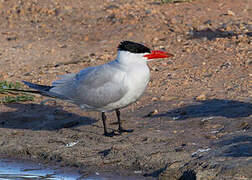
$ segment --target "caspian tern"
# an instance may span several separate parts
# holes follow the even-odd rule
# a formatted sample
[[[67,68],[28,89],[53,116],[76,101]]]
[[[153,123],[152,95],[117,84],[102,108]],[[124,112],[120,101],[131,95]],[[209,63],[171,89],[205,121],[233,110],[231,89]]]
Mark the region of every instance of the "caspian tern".
[[[139,99],[144,92],[149,81],[150,71],[147,62],[154,59],[172,57],[172,54],[162,51],[152,51],[147,47],[141,44],[129,41],[124,41],[119,44],[117,56],[116,60],[109,62],[109,63],[93,67],[89,67],[82,70],[76,74],[69,74],[63,75],[61,79],[54,81],[51,86],[41,85],[23,81],[28,87],[38,90],[34,92],[47,96],[61,99],[77,105],[83,110],[98,111],[102,113],[102,118],[105,136],[111,136],[115,135],[114,131],[109,133],[107,129],[105,113],[115,110],[119,124],[118,131],[120,134],[124,132],[131,132],[134,130],[126,130],[122,128],[120,116],[120,109],[121,109],[133,103]]]

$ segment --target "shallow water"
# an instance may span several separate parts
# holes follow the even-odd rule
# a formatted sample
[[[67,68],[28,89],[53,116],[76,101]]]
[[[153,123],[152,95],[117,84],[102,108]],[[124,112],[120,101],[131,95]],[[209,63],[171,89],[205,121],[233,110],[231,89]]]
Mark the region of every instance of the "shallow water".
[[[113,172],[101,173],[97,172],[93,174],[86,176],[82,176],[76,169],[66,168],[55,166],[46,166],[42,164],[38,163],[22,161],[20,160],[4,159],[0,159],[0,180],[78,180],[82,179],[87,180],[111,180],[109,179],[126,180],[131,179],[138,180],[145,179],[147,179],[140,175],[139,176],[139,172],[136,174],[126,175],[125,173],[119,172]],[[154,178],[149,177],[148,179],[152,179]]]
[[[0,179],[6,179],[4,180],[10,179],[21,180],[38,179],[42,179],[55,180],[62,179],[75,180],[81,177],[81,176],[78,172],[71,169],[62,168],[56,167],[45,167],[44,165],[35,163],[31,163],[23,162],[15,160],[9,160],[3,159],[1,160],[0,161]]]

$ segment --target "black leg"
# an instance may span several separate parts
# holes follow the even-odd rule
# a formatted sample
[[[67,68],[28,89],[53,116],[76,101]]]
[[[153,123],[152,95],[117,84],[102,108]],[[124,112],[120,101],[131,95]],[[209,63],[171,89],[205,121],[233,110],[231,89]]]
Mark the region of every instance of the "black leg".
[[[120,111],[119,109],[116,109],[116,113],[118,121],[118,125],[119,124],[118,130],[120,134],[124,132],[133,132],[133,130],[132,129],[128,130],[123,129],[121,124]]]
[[[108,134],[107,130],[106,121],[106,117],[105,112],[102,112],[102,118],[104,130],[104,135]]]
[[[104,130],[104,135],[107,136],[111,137],[115,135],[114,132],[108,133],[107,128],[106,121],[106,117],[105,112],[102,112],[102,118]]]
[[[120,114],[120,110],[118,109],[116,109],[116,113],[118,121],[119,126],[118,129],[120,132],[122,129],[121,121]]]

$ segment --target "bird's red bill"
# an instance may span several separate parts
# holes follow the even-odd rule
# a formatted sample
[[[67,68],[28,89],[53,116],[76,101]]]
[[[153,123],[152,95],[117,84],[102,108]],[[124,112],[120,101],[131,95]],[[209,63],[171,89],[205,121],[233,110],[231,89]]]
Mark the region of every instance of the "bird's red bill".
[[[151,51],[151,53],[143,56],[146,57],[149,59],[152,59],[165,58],[173,57],[174,55],[164,51],[153,50],[155,51]]]

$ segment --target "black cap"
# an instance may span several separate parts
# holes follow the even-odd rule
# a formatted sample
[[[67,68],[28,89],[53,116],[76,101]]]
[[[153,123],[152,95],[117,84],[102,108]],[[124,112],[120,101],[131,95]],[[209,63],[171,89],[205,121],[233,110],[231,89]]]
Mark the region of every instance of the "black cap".
[[[118,50],[123,51],[127,51],[133,53],[151,53],[150,49],[147,47],[141,44],[130,41],[123,41],[119,44],[118,49]]]

